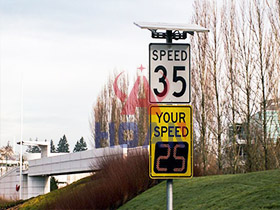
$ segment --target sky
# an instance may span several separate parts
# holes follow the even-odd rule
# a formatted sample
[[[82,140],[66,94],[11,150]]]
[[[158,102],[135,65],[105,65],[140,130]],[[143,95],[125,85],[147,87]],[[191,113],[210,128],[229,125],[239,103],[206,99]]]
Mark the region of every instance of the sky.
[[[60,139],[65,133],[72,151],[76,141],[83,136],[90,146],[91,136],[89,122],[92,108],[100,91],[105,84],[109,75],[114,71],[136,72],[141,63],[147,70],[149,61],[148,52],[148,45],[152,42],[165,42],[165,40],[153,40],[149,31],[136,27],[132,22],[139,21],[181,23],[190,23],[193,9],[193,0],[158,0],[154,1],[148,0],[135,1],[125,0],[79,0],[0,0],[0,146],[6,145],[9,140],[11,144],[20,139],[21,93],[22,91],[23,117],[23,139],[53,140],[56,145]]]

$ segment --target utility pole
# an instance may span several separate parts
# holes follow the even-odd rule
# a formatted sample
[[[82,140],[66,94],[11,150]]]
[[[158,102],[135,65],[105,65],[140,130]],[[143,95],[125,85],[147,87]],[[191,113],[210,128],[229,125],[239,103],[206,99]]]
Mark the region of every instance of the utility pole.
[[[19,198],[22,199],[22,187],[23,189],[22,182],[22,172],[23,152],[22,148],[23,140],[23,73],[21,73],[21,94],[20,111],[20,177],[19,175],[20,183],[20,193]]]

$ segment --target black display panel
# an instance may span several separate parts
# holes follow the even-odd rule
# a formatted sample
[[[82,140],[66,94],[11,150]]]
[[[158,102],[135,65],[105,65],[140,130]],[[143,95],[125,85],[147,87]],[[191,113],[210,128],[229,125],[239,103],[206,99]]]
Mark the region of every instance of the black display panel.
[[[155,151],[154,172],[157,173],[186,173],[187,169],[188,157],[188,143],[186,142],[157,142],[155,146]]]

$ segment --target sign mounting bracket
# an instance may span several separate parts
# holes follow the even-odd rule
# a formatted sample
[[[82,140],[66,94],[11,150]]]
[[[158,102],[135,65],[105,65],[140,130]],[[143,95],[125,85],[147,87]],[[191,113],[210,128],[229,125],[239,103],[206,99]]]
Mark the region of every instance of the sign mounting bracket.
[[[181,32],[177,30],[171,31],[173,30],[168,30],[165,32],[159,32],[158,30],[154,29],[149,29],[151,32],[151,37],[157,39],[172,39],[170,40],[174,39],[177,40],[182,39],[186,39],[187,37],[187,33],[191,34],[191,35],[195,34],[193,32],[189,32],[185,31]]]
[[[142,29],[147,29],[151,31],[151,34],[152,38],[159,39],[168,39],[169,41],[173,39],[176,40],[182,39],[186,39],[187,38],[187,34],[194,35],[194,32],[209,32],[209,29],[200,26],[195,24],[184,24],[180,23],[178,24],[172,23],[152,22],[134,22],[135,25]]]

